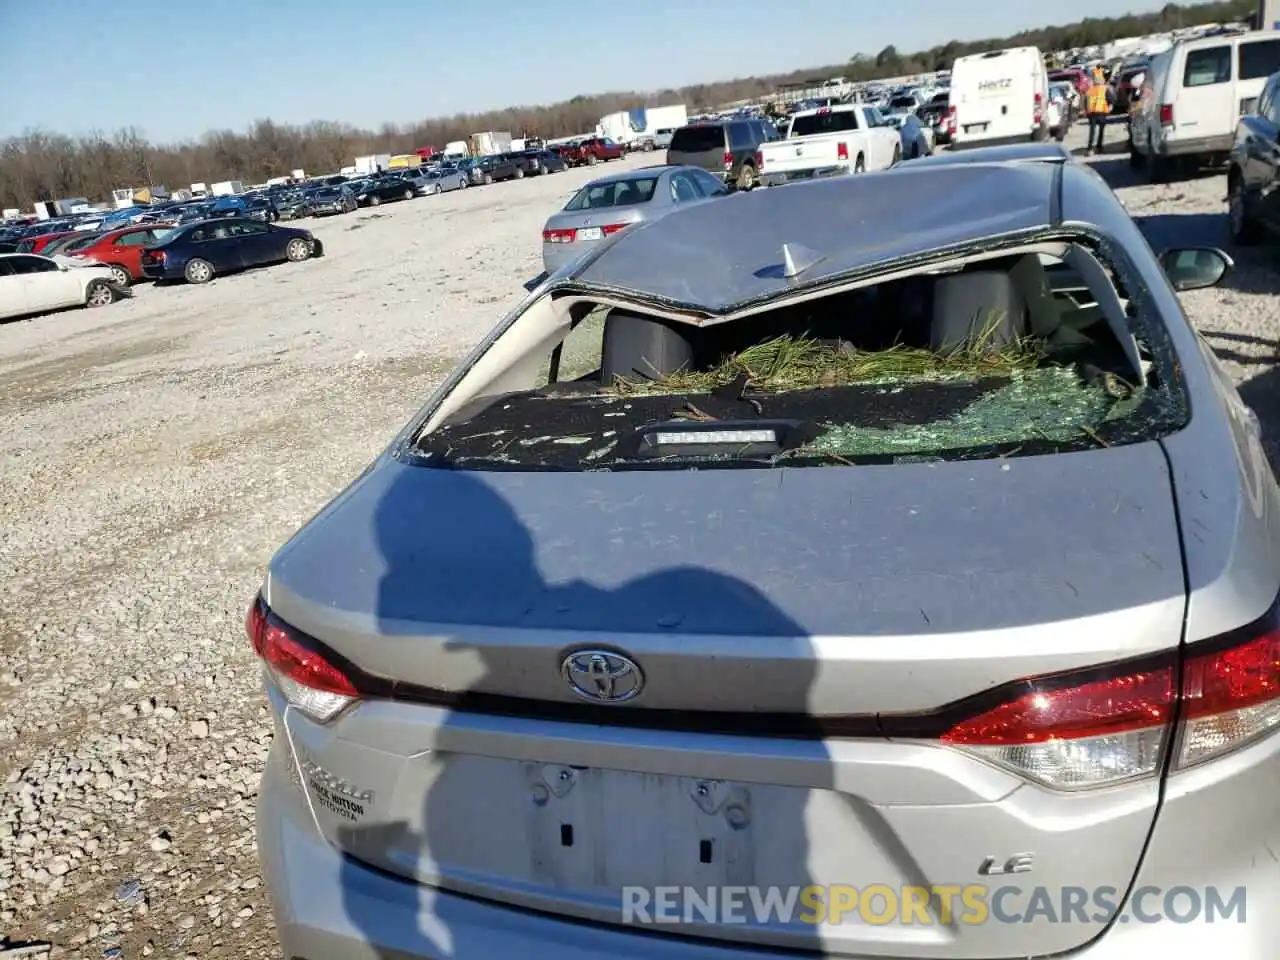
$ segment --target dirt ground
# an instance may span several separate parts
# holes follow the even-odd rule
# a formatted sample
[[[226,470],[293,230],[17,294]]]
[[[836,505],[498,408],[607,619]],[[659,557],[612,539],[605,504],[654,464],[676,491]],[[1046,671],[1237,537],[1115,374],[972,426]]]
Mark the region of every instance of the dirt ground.
[[[0,325],[0,741],[0,937],[53,941],[66,956],[147,955],[245,959],[278,955],[259,874],[253,831],[255,787],[270,735],[255,661],[243,636],[242,617],[272,552],[380,451],[454,362],[523,295],[522,283],[540,272],[540,227],[577,187],[614,164],[395,204],[305,224],[326,244],[326,257],[218,279],[205,287],[141,285],[131,302]],[[1187,313],[1210,338],[1270,430],[1278,415],[1274,375],[1278,276],[1265,249],[1239,252],[1239,268],[1227,287],[1186,296]],[[1225,178],[1214,174],[1158,186],[1140,184],[1119,153],[1096,163],[1156,245],[1225,244]],[[656,159],[642,155],[622,162],[633,167]]]

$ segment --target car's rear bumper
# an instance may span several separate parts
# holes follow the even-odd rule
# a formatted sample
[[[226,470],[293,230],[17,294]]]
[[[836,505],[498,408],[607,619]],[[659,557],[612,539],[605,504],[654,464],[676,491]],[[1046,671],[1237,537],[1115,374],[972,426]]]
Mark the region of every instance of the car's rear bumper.
[[[761,174],[757,177],[761,184],[767,186],[774,186],[794,182],[844,175],[850,172],[849,166],[844,164],[839,164],[810,168],[785,170]]]
[[[641,960],[795,960],[797,955],[572,921],[443,892],[386,874],[343,856],[320,836],[301,792],[287,773],[288,756],[278,741],[272,750],[259,792],[257,836],[264,878],[273,908],[285,960],[435,960],[490,960],[495,957],[554,957],[558,960]],[[1268,908],[1280,900],[1280,790],[1280,735],[1237,754],[1171,778],[1160,815],[1134,889],[1160,888],[1143,909],[1148,917],[1158,913],[1168,891],[1182,889],[1204,901],[1207,887],[1216,887],[1226,901],[1238,885],[1247,888],[1243,916],[1179,922],[1166,916],[1154,923],[1130,915],[1085,946],[1060,956],[1081,960],[1131,960],[1135,957],[1223,957],[1232,960],[1272,960],[1280,933],[1280,915]]]
[[[141,272],[143,277],[150,280],[161,280],[180,279],[184,277],[184,272],[182,268],[171,267],[167,266],[156,266],[142,265]]]

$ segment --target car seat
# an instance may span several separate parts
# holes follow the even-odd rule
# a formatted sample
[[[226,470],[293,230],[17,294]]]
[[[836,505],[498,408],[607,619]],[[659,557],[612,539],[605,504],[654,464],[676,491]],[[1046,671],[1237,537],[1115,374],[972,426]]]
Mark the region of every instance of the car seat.
[[[618,379],[655,380],[693,367],[694,351],[690,338],[675,325],[659,319],[616,309],[610,310],[605,320],[602,336],[601,382],[605,387],[614,384]]]

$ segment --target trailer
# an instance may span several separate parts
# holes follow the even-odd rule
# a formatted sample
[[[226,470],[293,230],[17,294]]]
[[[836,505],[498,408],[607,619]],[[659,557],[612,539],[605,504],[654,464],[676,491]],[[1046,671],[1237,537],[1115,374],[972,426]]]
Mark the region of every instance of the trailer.
[[[412,169],[421,165],[422,161],[422,157],[415,153],[413,154],[407,154],[391,156],[386,165],[386,169],[390,170],[395,169]]]
[[[391,158],[389,153],[380,154],[357,157],[354,164],[357,173],[364,175],[377,173],[388,169]]]
[[[472,156],[480,157],[512,152],[512,135],[508,132],[488,131],[474,134],[470,137],[469,148]]]
[[[232,181],[225,181],[212,184],[211,191],[212,196],[216,197],[229,196],[234,196],[245,192],[245,188],[243,182],[238,180]]]
[[[656,107],[643,107],[612,113],[601,118],[596,130],[597,135],[610,138],[625,147],[632,148],[654,144],[661,131],[668,134],[688,123],[688,111],[684,104]]]

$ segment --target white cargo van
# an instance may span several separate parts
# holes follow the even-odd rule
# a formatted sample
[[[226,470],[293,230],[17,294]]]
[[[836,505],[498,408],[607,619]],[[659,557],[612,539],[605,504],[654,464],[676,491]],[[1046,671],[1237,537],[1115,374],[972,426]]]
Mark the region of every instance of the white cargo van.
[[[1048,136],[1049,124],[1048,115],[1049,83],[1043,55],[1037,47],[1027,46],[994,51],[957,58],[952,66],[948,117],[955,122],[952,149],[1043,140]]]
[[[1224,161],[1233,144],[1236,125],[1241,114],[1250,112],[1269,75],[1280,70],[1280,33],[1272,30],[1206,37],[1178,41],[1168,50],[1153,57],[1147,72],[1139,102],[1130,116],[1130,162],[1135,169],[1143,168],[1154,183],[1164,177],[1175,159],[1199,164]]]

